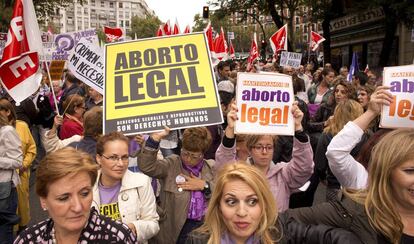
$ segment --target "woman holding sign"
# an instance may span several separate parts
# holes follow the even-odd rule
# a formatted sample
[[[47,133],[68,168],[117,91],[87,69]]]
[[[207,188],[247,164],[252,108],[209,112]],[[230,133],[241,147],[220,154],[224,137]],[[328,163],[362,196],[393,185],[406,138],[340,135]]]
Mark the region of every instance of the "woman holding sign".
[[[371,156],[372,147],[379,141],[371,141],[371,138],[362,148],[357,160],[351,155],[351,152],[360,141],[364,133],[377,118],[381,111],[381,106],[389,106],[393,99],[388,87],[379,86],[371,96],[370,101],[367,105],[367,110],[360,116],[354,120],[347,123],[341,131],[333,137],[327,148],[326,155],[331,171],[336,177],[341,185],[344,187],[356,189],[365,189],[368,181],[368,174],[367,167],[370,166],[365,164],[361,161],[365,161],[368,163]],[[388,132],[381,129],[381,137]],[[364,150],[368,146],[371,150],[368,149]],[[372,137],[376,136],[378,138],[375,133]],[[360,154],[365,151],[364,155]]]
[[[208,202],[211,196],[211,192],[214,187],[212,168],[209,160],[204,160],[204,154],[210,146],[212,140],[210,133],[207,128],[203,127],[187,128],[183,134],[181,155],[177,155],[173,154],[161,160],[157,160],[157,152],[159,149],[160,140],[168,134],[169,130],[167,127],[164,131],[153,133],[148,139],[138,155],[138,165],[142,172],[152,177],[160,179],[161,188],[160,197],[160,232],[155,238],[158,243],[184,243],[188,233],[201,225]]]
[[[247,161],[251,164],[255,166],[265,174],[269,182],[273,195],[276,200],[278,208],[280,212],[288,209],[290,195],[304,185],[312,174],[314,165],[313,160],[313,155],[308,135],[303,130],[301,122],[303,118],[303,113],[298,107],[295,101],[291,109],[295,122],[295,134],[293,144],[293,152],[291,161],[287,163],[282,162],[275,165],[272,160],[275,142],[277,137],[269,135],[248,135],[246,143],[250,156]],[[231,110],[227,116],[228,125],[225,131],[222,143],[219,147],[216,153],[216,161],[215,168],[219,169],[223,164],[235,162],[236,148],[234,128],[237,119],[237,108],[234,103]]]

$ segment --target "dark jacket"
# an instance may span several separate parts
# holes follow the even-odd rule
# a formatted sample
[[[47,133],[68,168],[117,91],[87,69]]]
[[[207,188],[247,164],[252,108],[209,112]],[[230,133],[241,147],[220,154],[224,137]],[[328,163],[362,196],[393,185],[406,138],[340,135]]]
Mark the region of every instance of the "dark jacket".
[[[329,117],[333,115],[336,104],[334,104],[322,103],[320,107],[318,109],[314,117],[309,121],[307,126],[306,129],[310,132],[322,132],[324,128],[324,125],[325,121],[329,119]]]
[[[93,159],[94,160],[96,160],[96,146],[97,142],[93,137],[89,136],[85,136],[82,140],[70,143],[68,146],[71,147],[75,148],[77,150],[81,150],[89,154]]]
[[[279,244],[360,244],[362,243],[355,234],[344,229],[323,225],[306,225],[284,215],[281,215],[278,220],[278,230],[282,230],[282,236],[280,239],[279,235],[274,235],[273,239]],[[210,236],[207,234],[193,231],[187,238],[186,244],[206,244]]]
[[[378,243],[378,237],[376,231],[370,225],[364,206],[354,201],[343,194],[338,200],[327,202],[310,207],[290,209],[283,213],[284,218],[288,219],[292,218],[300,222],[313,225],[322,224],[344,229],[352,232],[365,244],[373,244]]]

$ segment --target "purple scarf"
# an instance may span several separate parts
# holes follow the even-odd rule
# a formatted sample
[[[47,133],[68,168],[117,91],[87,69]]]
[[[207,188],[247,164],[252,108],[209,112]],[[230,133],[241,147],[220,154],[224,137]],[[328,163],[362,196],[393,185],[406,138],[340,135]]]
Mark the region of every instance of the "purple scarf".
[[[206,202],[202,191],[191,191],[191,193],[190,206],[189,206],[187,218],[190,219],[194,220],[201,221],[205,213],[206,206]],[[186,164],[182,161],[183,168],[188,172],[193,174],[194,176],[199,177],[201,173],[202,168],[204,164],[204,159],[201,159],[200,162],[193,166],[190,166]]]
[[[232,239],[228,233],[229,232],[225,232],[221,237],[221,239],[220,243],[223,244],[235,244],[236,242]],[[255,235],[251,235],[246,241],[246,244],[259,244],[260,242],[260,241],[255,239],[254,236]]]

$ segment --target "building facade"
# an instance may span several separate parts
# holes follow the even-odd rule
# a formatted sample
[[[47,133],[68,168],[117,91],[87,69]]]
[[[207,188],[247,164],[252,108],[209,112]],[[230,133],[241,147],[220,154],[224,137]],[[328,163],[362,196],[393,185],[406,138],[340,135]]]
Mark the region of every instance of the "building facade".
[[[133,16],[144,17],[148,14],[154,15],[154,11],[149,8],[145,0],[87,0],[83,5],[79,4],[77,0],[74,0],[72,4],[63,9],[59,9],[56,15],[51,17],[50,20],[59,28],[61,33],[83,30],[91,28],[103,28],[103,26],[118,27],[123,27],[127,34],[131,31],[131,20]]]
[[[353,53],[358,54],[358,61],[360,70],[364,70],[367,64],[371,70],[375,70],[379,73],[383,68],[378,66],[379,60],[385,34],[385,28],[384,21],[386,17],[382,9],[378,8],[356,13],[349,14],[339,18],[335,19],[330,22],[331,30],[331,58],[333,67],[349,66],[351,62]],[[412,30],[400,23],[397,30],[391,48],[391,54],[387,66],[391,66],[412,64],[414,55],[414,39],[412,36]]]

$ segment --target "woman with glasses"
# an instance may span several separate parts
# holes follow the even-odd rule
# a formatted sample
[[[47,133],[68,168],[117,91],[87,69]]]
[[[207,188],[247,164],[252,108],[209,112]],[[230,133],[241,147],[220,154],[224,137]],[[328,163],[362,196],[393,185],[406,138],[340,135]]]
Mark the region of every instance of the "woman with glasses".
[[[41,206],[48,214],[49,218],[34,225],[21,232],[14,242],[16,244],[39,243],[57,244],[68,243],[118,243],[133,244],[137,242],[135,236],[126,225],[119,222],[114,221],[107,217],[99,215],[96,209],[91,207],[93,198],[92,193],[92,187],[97,177],[97,165],[87,153],[67,147],[48,154],[43,158],[38,167],[36,173],[36,193],[39,198]]]
[[[269,135],[248,135],[246,141],[247,148],[249,153],[249,157],[247,162],[257,167],[267,178],[272,192],[277,204],[279,213],[289,208],[289,199],[291,194],[298,191],[298,189],[304,185],[312,174],[314,165],[313,160],[313,154],[308,136],[303,130],[301,122],[303,117],[303,113],[298,107],[295,101],[291,109],[295,122],[295,134],[293,142],[292,160],[288,163],[282,162],[276,164],[272,162],[274,148],[277,137]],[[216,158],[215,169],[218,169],[225,164],[237,161],[236,154],[236,148],[234,128],[237,119],[237,107],[233,103],[232,109],[227,116],[227,120],[228,124],[221,144],[216,153]]]
[[[136,234],[139,243],[145,243],[159,231],[158,221],[159,217],[156,211],[156,204],[154,195],[151,184],[151,179],[147,176],[141,173],[137,173],[127,170],[129,158],[128,150],[129,140],[126,136],[118,132],[112,132],[98,139],[96,153],[96,160],[100,167],[98,174],[97,180],[93,188],[93,205],[98,209],[101,214],[123,222]]]
[[[160,179],[161,189],[159,200],[162,213],[160,213],[160,232],[155,238],[156,243],[184,243],[188,233],[201,225],[211,193],[212,187],[214,189],[212,168],[209,163],[209,161],[204,159],[204,154],[210,146],[211,142],[211,135],[207,128],[203,127],[189,128],[184,131],[182,141],[182,149],[180,155],[171,155],[162,160],[157,160],[157,152],[159,149],[160,140],[168,134],[169,129],[153,134],[148,138],[138,156],[138,165],[142,172],[152,177]]]
[[[83,97],[77,94],[73,94],[68,97],[63,104],[64,116],[63,123],[60,129],[59,137],[62,140],[72,137],[74,135],[83,135],[83,130],[84,130],[82,117],[86,110],[85,101]]]

